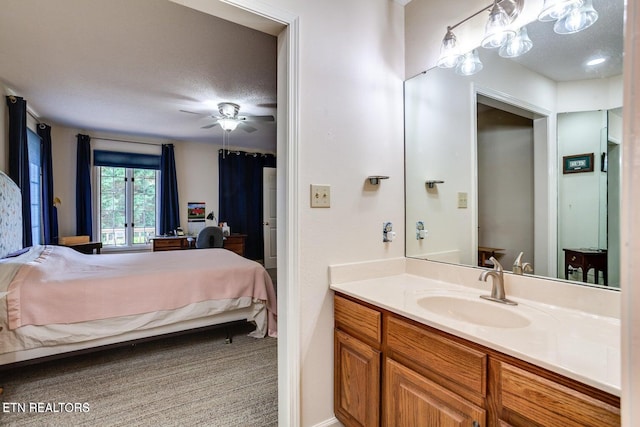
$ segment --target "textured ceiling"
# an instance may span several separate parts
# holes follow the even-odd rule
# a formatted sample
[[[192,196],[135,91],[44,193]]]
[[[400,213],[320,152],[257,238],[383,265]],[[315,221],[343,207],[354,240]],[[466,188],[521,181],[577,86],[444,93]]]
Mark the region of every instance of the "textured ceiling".
[[[561,35],[553,31],[554,22],[534,22],[527,25],[528,34],[533,43],[533,48],[526,54],[513,60],[529,68],[556,81],[568,81],[610,77],[622,74],[623,52],[624,0],[593,0],[593,5],[599,15],[598,20],[590,27],[578,33]],[[584,63],[596,55],[606,56],[607,61],[599,66],[587,67]]]
[[[209,129],[200,128],[215,121],[206,115],[217,114],[217,102],[239,103],[241,115],[276,115],[277,38],[165,0],[51,0],[3,1],[0,17],[0,79],[14,94],[25,97],[29,107],[43,120],[84,130],[167,139],[222,143],[222,132],[219,126]],[[239,129],[230,134],[230,145],[275,152],[276,122],[250,123],[257,131],[249,134]],[[179,110],[186,110],[203,114],[188,114]]]

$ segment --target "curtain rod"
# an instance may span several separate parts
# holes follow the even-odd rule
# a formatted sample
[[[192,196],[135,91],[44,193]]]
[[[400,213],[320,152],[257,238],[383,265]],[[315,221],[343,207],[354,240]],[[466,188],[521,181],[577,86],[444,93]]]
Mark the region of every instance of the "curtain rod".
[[[272,153],[249,152],[237,149],[236,150],[224,149],[219,149],[217,153],[221,153],[226,152],[226,154],[233,154],[240,155],[241,153],[245,155],[260,156],[261,156],[265,157],[270,155],[275,157],[277,155]]]
[[[89,135],[92,140],[98,140],[107,141],[120,142],[137,144],[148,145],[159,146],[164,145],[163,143],[159,143],[145,142],[128,140],[118,139],[108,138],[92,137]],[[77,134],[76,136],[80,135],[81,134]]]

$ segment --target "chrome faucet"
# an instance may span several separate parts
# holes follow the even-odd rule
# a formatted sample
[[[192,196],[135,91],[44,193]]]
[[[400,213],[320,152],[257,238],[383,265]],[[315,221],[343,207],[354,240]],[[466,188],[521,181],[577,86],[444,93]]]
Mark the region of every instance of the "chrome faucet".
[[[533,273],[533,267],[530,263],[526,262],[523,263],[522,260],[523,252],[520,252],[518,256],[514,262],[512,270],[514,274],[522,275],[525,273]]]
[[[486,282],[488,277],[492,277],[492,288],[491,295],[480,295],[481,298],[500,303],[511,305],[517,305],[517,303],[506,298],[504,286],[503,268],[499,262],[492,256],[490,259],[494,266],[493,270],[484,270],[478,279]]]

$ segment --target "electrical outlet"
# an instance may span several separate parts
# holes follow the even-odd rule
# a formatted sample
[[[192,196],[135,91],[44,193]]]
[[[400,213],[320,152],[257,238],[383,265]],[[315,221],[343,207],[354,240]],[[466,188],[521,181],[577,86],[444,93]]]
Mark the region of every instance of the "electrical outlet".
[[[422,221],[417,221],[416,224],[416,240],[420,240],[425,238],[427,234],[427,230],[425,229],[424,222]]]
[[[458,195],[458,208],[467,208],[468,203],[467,200],[467,193],[465,192],[459,192]]]
[[[312,208],[330,208],[330,185],[316,185],[312,184],[310,190],[310,203]]]
[[[393,230],[393,226],[392,222],[383,222],[383,242],[392,242],[396,236],[396,234]]]

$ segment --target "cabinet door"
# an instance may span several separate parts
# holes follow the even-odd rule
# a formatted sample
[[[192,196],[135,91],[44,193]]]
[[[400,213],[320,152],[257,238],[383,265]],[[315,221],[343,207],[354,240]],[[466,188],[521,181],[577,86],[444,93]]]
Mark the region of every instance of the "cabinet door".
[[[611,427],[620,425],[620,412],[619,408],[537,375],[506,363],[501,363],[500,376],[502,416],[515,426],[525,426],[536,425],[566,427],[581,427],[586,426]]]
[[[380,406],[380,352],[366,344],[343,332],[335,329],[334,362],[334,408],[336,416],[345,426],[361,426],[372,427],[379,426]]]
[[[391,427],[486,427],[486,411],[393,360],[387,358],[385,366],[385,426]]]

